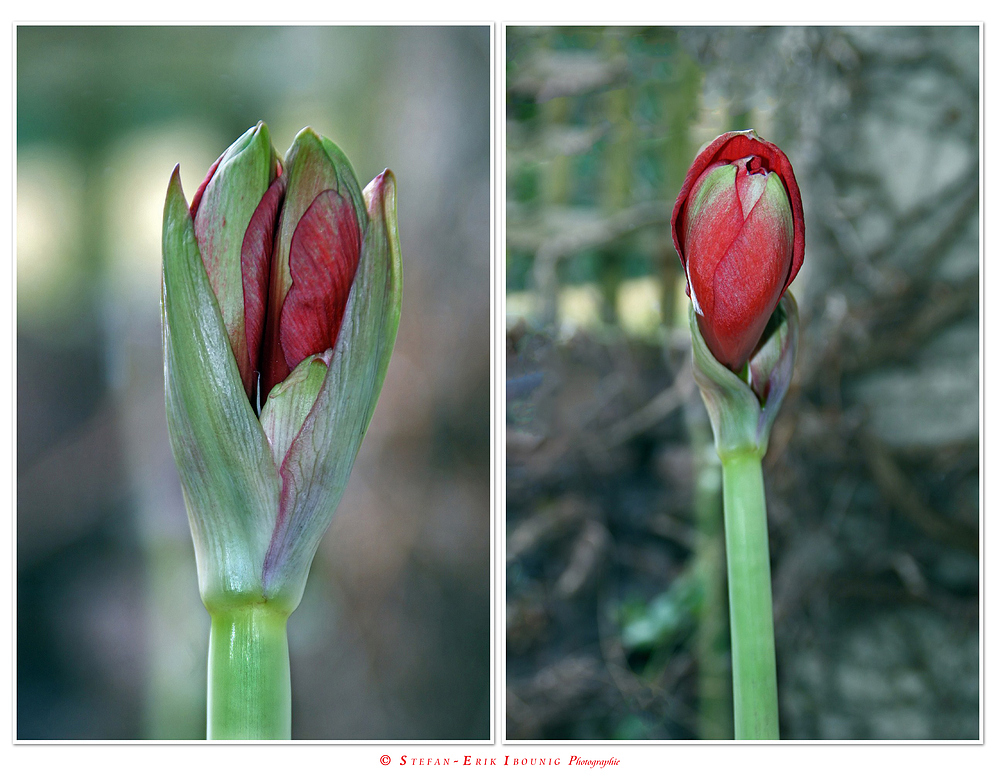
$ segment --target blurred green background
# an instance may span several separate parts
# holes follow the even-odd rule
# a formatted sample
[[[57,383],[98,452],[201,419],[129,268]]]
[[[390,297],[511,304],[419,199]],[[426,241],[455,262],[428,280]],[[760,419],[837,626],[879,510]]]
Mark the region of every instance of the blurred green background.
[[[698,28],[513,27],[507,29],[507,738],[657,739],[731,737],[730,669],[719,472],[704,411],[691,377],[684,278],[670,238],[669,217],[677,192],[699,148],[724,131],[752,128],[788,153],[804,200],[807,245],[804,265],[792,287],[803,320],[795,379],[774,429],[764,470],[770,523],[782,738],[794,739],[976,739],[980,737],[979,385],[979,29],[975,27]]]
[[[282,151],[305,124],[334,139],[352,161],[362,186],[387,166],[396,172],[405,287],[398,341],[378,407],[339,510],[317,556],[303,602],[289,623],[293,695],[293,737],[321,739],[487,739],[490,713],[489,448],[490,31],[488,27],[21,27],[17,29],[17,204],[18,304],[17,738],[203,738],[208,617],[198,597],[193,548],[165,429],[159,308],[160,228],[166,180],[177,161],[189,196],[227,144],[262,118]]]

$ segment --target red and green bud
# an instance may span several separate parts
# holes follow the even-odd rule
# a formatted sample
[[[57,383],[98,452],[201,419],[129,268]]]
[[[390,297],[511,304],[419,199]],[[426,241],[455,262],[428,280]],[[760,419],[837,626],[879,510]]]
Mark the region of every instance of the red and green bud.
[[[263,335],[262,373],[262,394],[265,398],[273,386],[283,380],[306,357],[320,353],[336,344],[347,302],[357,271],[368,221],[361,192],[346,160],[335,145],[306,128],[297,137],[288,155],[286,176],[289,186],[275,240],[267,301],[269,315]]]
[[[188,208],[176,168],[170,182],[164,213],[163,324],[168,427],[191,520],[203,597],[209,608],[264,598],[293,609],[300,598],[313,555],[339,501],[379,395],[398,327],[402,282],[392,173],[385,171],[363,193],[347,160],[335,144],[306,128],[296,137],[284,166],[272,149],[266,126],[260,123],[235,142],[211,168]]]
[[[702,336],[715,358],[734,372],[740,373],[754,352],[781,297],[797,273],[804,257],[804,222],[800,193],[789,161],[779,148],[757,137],[753,131],[724,133],[701,152],[690,168],[677,199],[672,216],[672,236],[687,276],[688,290]]]
[[[266,125],[260,122],[237,140],[215,163],[192,199],[190,210],[201,257],[217,299],[246,393],[252,395],[260,349],[248,344],[247,330],[256,327],[253,317],[247,319],[247,297],[255,295],[253,280],[262,276],[266,281],[271,249],[268,233],[273,233],[274,220],[281,200],[268,190],[281,172],[278,157],[272,146]],[[261,207],[266,205],[268,215],[264,218]]]

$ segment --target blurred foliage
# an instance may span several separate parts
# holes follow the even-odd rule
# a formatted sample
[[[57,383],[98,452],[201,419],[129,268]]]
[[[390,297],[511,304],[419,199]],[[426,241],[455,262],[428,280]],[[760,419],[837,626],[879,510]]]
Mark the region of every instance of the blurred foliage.
[[[621,609],[621,628],[622,644],[627,652],[649,652],[655,649],[672,648],[693,630],[702,601],[703,585],[700,578],[693,573],[684,573],[673,580],[669,588],[647,603],[634,598],[623,603]]]
[[[301,606],[290,620],[294,738],[485,739],[490,723],[489,346],[490,32],[487,27],[22,27],[17,28],[18,247],[18,544],[17,738],[72,739],[196,738],[203,736],[208,617],[199,600],[192,543],[165,431],[159,303],[161,221],[166,182],[176,162],[189,198],[214,160],[243,130],[264,118],[281,153],[301,127],[310,125],[342,146],[363,185],[388,166],[397,176],[399,226],[407,281],[397,345],[379,404],[330,533],[324,538]]]
[[[775,428],[765,466],[771,539],[782,736],[803,739],[946,739],[979,737],[979,31],[973,27],[592,28],[509,28],[507,34],[507,736],[520,739],[724,738],[731,735],[727,617],[718,466],[689,368],[685,283],[670,237],[669,216],[682,180],[699,147],[724,131],[752,127],[789,154],[806,210],[806,260],[793,288],[803,317],[796,377]]]

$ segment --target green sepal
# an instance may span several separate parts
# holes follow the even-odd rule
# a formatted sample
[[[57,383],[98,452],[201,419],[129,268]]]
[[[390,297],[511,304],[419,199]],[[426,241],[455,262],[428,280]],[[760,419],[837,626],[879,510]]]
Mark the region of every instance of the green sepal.
[[[194,217],[195,229],[209,281],[216,296],[234,354],[245,375],[250,377],[250,361],[247,350],[241,253],[245,235],[253,213],[276,175],[278,160],[266,125],[260,121],[256,126],[249,129],[225,151],[204,191]]]
[[[226,605],[243,603],[263,595],[261,568],[277,513],[280,484],[268,442],[245,393],[218,304],[203,265],[177,168],[173,170],[164,208],[162,309],[166,412],[169,436],[181,481],[195,545],[202,598],[209,610]]]
[[[723,461],[740,454],[753,454],[760,458],[766,453],[771,429],[791,380],[797,346],[798,322],[797,307],[791,294],[785,292],[745,372],[746,379],[732,372],[715,358],[702,337],[693,306],[689,308],[689,320],[692,339],[693,373],[710,418],[718,454]]]
[[[765,432],[764,447],[766,451],[767,439],[791,382],[798,342],[798,309],[794,297],[787,291],[780,300],[777,308],[763,334],[760,345],[748,363],[750,385],[763,404],[757,430]]]
[[[365,426],[366,431],[374,411],[393,351],[401,313],[403,270],[398,230],[395,177],[391,170],[386,169],[381,175],[368,184],[363,193],[364,200],[371,222],[366,250],[376,257],[387,255],[388,267],[385,281],[386,289],[386,320],[383,327],[379,366]]]
[[[366,187],[364,196],[370,220],[363,242],[362,254],[339,335],[322,389],[280,468],[283,480],[282,509],[264,567],[265,596],[269,599],[279,598],[296,605],[301,597],[312,559],[337,507],[373,413],[386,373],[398,330],[402,290],[402,269],[396,217],[395,179],[388,170]]]
[[[327,364],[332,358],[333,350],[329,349],[324,354],[311,356],[300,363],[285,380],[272,389],[261,412],[260,423],[270,444],[275,463],[280,467],[295,437],[299,432],[321,389],[327,373]]]

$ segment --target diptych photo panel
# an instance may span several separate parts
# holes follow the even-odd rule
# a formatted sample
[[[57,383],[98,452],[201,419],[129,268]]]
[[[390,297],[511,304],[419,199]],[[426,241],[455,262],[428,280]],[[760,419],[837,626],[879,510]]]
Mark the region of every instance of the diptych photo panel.
[[[548,27],[510,26],[505,40],[505,468],[505,737],[512,741],[976,741],[981,738],[980,491],[980,29],[976,27]]]
[[[490,356],[492,29],[488,26],[21,26],[17,28],[17,336],[18,354],[16,739],[26,741],[130,740],[488,741],[492,738]]]
[[[140,744],[178,752],[223,741],[269,745],[258,772],[285,766],[296,744],[326,744],[331,771],[435,766],[429,773],[645,772],[683,743],[693,760],[747,761],[719,744],[984,744],[984,377],[984,23],[934,24],[531,24],[492,20],[469,23],[12,24],[13,229],[12,344],[12,744]]]

